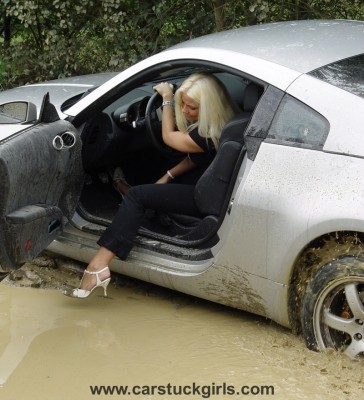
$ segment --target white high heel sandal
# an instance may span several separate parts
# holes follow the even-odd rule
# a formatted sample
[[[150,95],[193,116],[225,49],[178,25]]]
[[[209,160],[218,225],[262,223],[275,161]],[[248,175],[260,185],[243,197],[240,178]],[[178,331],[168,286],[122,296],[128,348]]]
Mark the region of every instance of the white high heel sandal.
[[[80,285],[81,286],[85,274],[94,275],[96,275],[96,283],[94,287],[90,290],[86,290],[78,288],[76,289],[69,289],[64,291],[63,294],[70,297],[77,298],[87,298],[96,288],[101,287],[104,289],[104,297],[107,297],[107,287],[110,282],[111,278],[112,277],[109,277],[101,281],[99,277],[99,274],[107,270],[109,270],[109,266],[105,266],[104,268],[99,271],[95,272],[91,272],[87,270],[84,270],[84,272]]]

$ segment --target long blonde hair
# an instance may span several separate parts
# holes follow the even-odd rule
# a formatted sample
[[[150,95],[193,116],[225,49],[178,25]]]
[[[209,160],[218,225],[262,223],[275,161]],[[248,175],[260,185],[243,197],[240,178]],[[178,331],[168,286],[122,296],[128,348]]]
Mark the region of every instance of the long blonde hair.
[[[237,107],[233,102],[230,96],[222,82],[212,74],[204,73],[195,73],[185,80],[175,94],[175,108],[176,122],[178,130],[184,132],[188,132],[197,127],[199,135],[212,140],[216,149],[217,149],[222,130],[227,121],[237,112]],[[199,105],[199,113],[198,120],[192,124],[185,118],[182,112],[182,96],[183,92]]]

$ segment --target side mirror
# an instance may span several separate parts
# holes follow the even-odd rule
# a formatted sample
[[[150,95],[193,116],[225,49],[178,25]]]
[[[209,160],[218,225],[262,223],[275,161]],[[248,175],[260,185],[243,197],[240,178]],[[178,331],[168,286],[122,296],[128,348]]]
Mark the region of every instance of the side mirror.
[[[7,103],[0,104],[0,124],[21,124],[33,122],[37,120],[37,111],[36,107],[33,103],[29,102],[21,101],[15,101]]]

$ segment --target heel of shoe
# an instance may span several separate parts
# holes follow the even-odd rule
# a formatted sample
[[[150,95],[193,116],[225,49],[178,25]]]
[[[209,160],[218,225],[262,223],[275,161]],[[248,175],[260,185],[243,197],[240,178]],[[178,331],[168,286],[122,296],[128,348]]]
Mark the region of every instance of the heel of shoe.
[[[111,280],[111,278],[109,278],[105,279],[104,281],[102,281],[100,286],[103,288],[104,292],[104,297],[107,297],[107,287],[109,284]]]

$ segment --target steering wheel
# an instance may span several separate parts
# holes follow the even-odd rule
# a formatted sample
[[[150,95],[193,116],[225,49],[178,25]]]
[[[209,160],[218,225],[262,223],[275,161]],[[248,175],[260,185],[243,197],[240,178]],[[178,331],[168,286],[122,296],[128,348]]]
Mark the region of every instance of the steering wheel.
[[[166,146],[163,141],[162,136],[162,122],[159,116],[158,111],[162,104],[162,96],[156,91],[150,98],[147,104],[145,112],[145,123],[147,131],[152,141],[153,145],[159,149],[159,150],[164,151]]]
[[[149,135],[154,146],[161,152],[169,156],[176,156],[181,155],[181,153],[165,144],[162,137],[162,127],[161,114],[158,109],[161,108],[163,100],[162,96],[156,91],[150,98],[147,104],[145,112],[145,124],[147,132]]]

